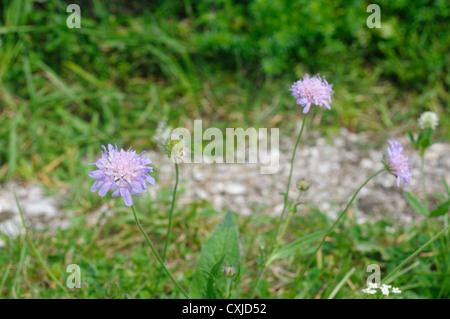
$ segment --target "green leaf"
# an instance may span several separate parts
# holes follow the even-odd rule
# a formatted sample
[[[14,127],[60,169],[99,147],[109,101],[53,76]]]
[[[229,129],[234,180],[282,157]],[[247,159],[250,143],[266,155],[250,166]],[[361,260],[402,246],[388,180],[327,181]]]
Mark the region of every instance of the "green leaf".
[[[450,196],[450,189],[448,184],[445,178],[446,177],[442,177],[442,180],[446,190],[448,196]]]
[[[417,212],[425,216],[428,216],[428,213],[426,208],[416,196],[409,192],[405,192],[405,195],[408,202],[413,209]]]
[[[211,296],[209,297],[220,295],[223,299],[223,295],[217,287],[217,283],[216,279],[219,275],[222,269],[225,257],[225,254],[213,267],[210,272],[209,272],[205,270],[203,271],[209,276],[207,286],[207,296]]]
[[[417,148],[416,142],[412,133],[410,132],[412,131],[408,131],[407,133],[410,139],[411,144],[414,148],[418,149]]]
[[[222,272],[222,268],[225,263],[236,268],[239,272],[240,257],[239,240],[239,235],[238,228],[234,220],[232,211],[228,211],[222,221],[216,227],[208,240],[204,245],[201,251],[190,287],[189,293],[191,298],[207,298],[209,299],[221,297],[224,293],[226,288],[226,278]],[[239,287],[235,285],[237,291],[231,298],[238,298]]]
[[[442,137],[437,139],[433,141],[432,141],[430,145],[432,145],[436,143],[439,143],[443,141],[446,141],[447,137],[446,136],[442,136]]]
[[[280,248],[271,256],[269,258],[266,266],[268,266],[274,261],[278,259],[282,259],[287,257],[293,254],[297,251],[308,245],[312,242],[320,238],[325,235],[325,231],[322,231],[304,236]]]
[[[428,129],[421,133],[418,138],[417,143],[421,148],[425,150],[426,149],[431,145],[431,138],[432,132],[431,128],[428,128]]]
[[[434,208],[430,213],[429,217],[436,217],[441,216],[449,212],[450,202],[450,200],[445,201],[447,202],[442,203]]]
[[[328,299],[333,299],[337,294],[342,287],[353,273],[354,273],[355,269],[356,268],[351,268],[351,269],[342,279],[333,290],[329,296]]]

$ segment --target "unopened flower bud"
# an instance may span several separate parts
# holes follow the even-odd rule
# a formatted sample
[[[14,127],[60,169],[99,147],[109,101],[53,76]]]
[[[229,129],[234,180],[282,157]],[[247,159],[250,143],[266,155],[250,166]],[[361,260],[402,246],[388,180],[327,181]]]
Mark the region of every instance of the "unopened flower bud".
[[[235,276],[236,275],[236,271],[235,267],[231,266],[224,265],[223,269],[222,270],[223,273],[226,277],[231,278]]]
[[[184,146],[184,141],[182,140],[176,140],[168,139],[165,144],[164,147],[164,151],[166,155],[170,158],[172,158],[175,162],[179,163],[182,157],[186,156],[190,152],[188,148]]]
[[[297,184],[297,188],[301,191],[305,191],[309,189],[310,185],[310,183],[305,180],[301,179],[303,180],[298,181]]]

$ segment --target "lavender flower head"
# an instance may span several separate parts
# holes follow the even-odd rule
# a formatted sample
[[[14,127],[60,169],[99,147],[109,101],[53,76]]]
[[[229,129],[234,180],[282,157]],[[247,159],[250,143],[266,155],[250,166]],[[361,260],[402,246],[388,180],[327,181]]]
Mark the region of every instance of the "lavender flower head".
[[[388,149],[388,156],[385,164],[389,172],[397,177],[397,186],[399,187],[401,181],[405,184],[409,184],[410,180],[412,177],[412,169],[409,165],[409,160],[407,156],[402,155],[403,148],[401,144],[395,141],[389,140],[390,146]]]
[[[138,155],[131,148],[126,151],[122,149],[118,152],[117,145],[113,146],[109,143],[108,150],[102,145],[103,150],[102,155],[96,162],[89,165],[96,165],[99,169],[89,173],[90,177],[97,179],[90,190],[95,193],[99,187],[98,195],[105,196],[109,189],[113,190],[112,196],[115,197],[121,195],[124,199],[126,206],[132,206],[133,203],[131,194],[138,195],[147,190],[146,182],[154,184],[156,180],[147,173],[153,171],[153,167],[147,165],[151,163],[150,159],[141,157],[145,152]]]
[[[308,74],[305,74],[302,80],[296,82],[291,86],[292,96],[296,99],[296,103],[304,107],[303,112],[305,114],[309,111],[311,104],[314,104],[321,107],[323,105],[330,109],[331,97],[334,93],[332,89],[333,84],[328,84],[325,78],[322,79],[319,74],[315,75],[311,78]]]

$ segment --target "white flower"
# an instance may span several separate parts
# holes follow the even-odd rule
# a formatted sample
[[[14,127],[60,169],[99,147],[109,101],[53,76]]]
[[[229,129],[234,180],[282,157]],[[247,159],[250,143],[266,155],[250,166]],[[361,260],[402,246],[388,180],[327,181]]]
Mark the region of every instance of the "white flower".
[[[368,287],[364,289],[362,289],[362,292],[366,294],[372,294],[372,295],[377,293],[377,290],[375,289],[379,288],[381,290],[382,294],[388,296],[390,293],[390,289],[392,288],[392,293],[396,294],[400,294],[401,292],[401,290],[399,288],[395,287],[393,287],[393,289],[391,285],[383,284],[380,286],[376,283],[367,283]]]
[[[398,287],[394,287],[392,290],[393,293],[396,294],[400,294],[401,292],[401,291]]]
[[[364,289],[363,288],[362,292],[368,294],[375,294],[376,292],[376,290],[368,288]]]
[[[421,129],[425,129],[430,128],[434,130],[438,124],[439,120],[439,119],[436,113],[429,111],[423,113],[422,114],[418,120],[418,124]]]
[[[373,289],[379,288],[377,283],[368,283],[368,288]]]
[[[389,295],[389,288],[392,288],[390,287],[392,286],[388,285],[383,284],[380,289],[381,289],[382,293],[385,295]]]

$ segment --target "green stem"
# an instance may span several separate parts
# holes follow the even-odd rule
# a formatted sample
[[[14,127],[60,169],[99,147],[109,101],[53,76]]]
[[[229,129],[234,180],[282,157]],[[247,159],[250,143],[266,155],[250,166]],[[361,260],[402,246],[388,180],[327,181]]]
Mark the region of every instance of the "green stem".
[[[298,136],[296,142],[293,152],[290,164],[290,171],[286,191],[284,195],[284,205],[280,217],[275,235],[271,243],[269,253],[269,257],[273,253],[276,246],[276,241],[277,243],[278,236],[284,215],[285,212],[288,205],[288,199],[293,171],[295,155],[302,135],[306,120],[306,113],[303,117],[301,128]],[[259,271],[255,282],[253,286],[251,295],[254,297],[256,290],[258,284],[262,276],[265,269],[265,264]]]
[[[427,227],[428,233],[430,237],[432,236],[432,232],[430,218],[428,217],[430,213],[428,199],[426,188],[425,174],[424,167],[425,163],[424,152],[424,150],[421,155],[421,166],[420,168],[421,172],[422,190],[423,194],[423,198],[427,213]],[[433,258],[436,265],[437,270],[440,271],[440,264],[437,256],[438,252],[434,243],[433,243],[432,247],[433,253]]]
[[[258,284],[261,279],[265,269],[265,264],[260,268],[258,269],[258,273],[256,278],[255,283],[253,286],[251,293],[251,299],[254,299],[257,287]]]
[[[227,282],[226,287],[226,291],[225,298],[228,299],[230,298],[230,290],[231,282],[231,278],[228,278],[227,276],[226,280]]]
[[[278,248],[281,243],[282,239],[283,239],[287,229],[288,225],[293,214],[295,210],[293,209],[292,209],[288,211],[288,215],[285,222],[283,229],[280,235],[279,239],[276,243],[274,250],[273,248],[273,253],[271,254],[267,260],[270,260],[270,257],[274,254],[275,254],[278,249]],[[301,191],[300,191],[294,204],[294,206],[297,205],[303,192]]]
[[[177,288],[187,300],[188,296],[172,276],[169,271],[164,264],[164,263],[161,258],[158,254],[156,250],[151,241],[143,229],[139,221],[135,211],[134,206],[131,206],[136,223],[138,226],[142,234],[146,240],[156,258],[168,276],[172,281]]]
[[[267,266],[268,261],[271,260],[271,256],[276,253],[281,242],[284,237],[286,231],[290,220],[292,216],[293,212],[294,211],[289,211],[286,221],[278,241],[276,243],[274,248],[272,252],[265,261],[264,265],[263,266],[258,273],[256,281],[257,284],[259,282],[263,274],[264,270]],[[252,298],[254,298],[254,296],[256,289],[256,285],[253,286],[252,294]],[[298,202],[302,193],[303,192],[300,192],[297,198],[296,202]]]
[[[354,194],[350,201],[348,203],[345,208],[340,214],[337,219],[327,231],[323,237],[320,243],[316,248],[312,256],[310,257],[308,262],[304,268],[303,272],[302,273],[299,277],[297,272],[295,286],[296,286],[298,282],[304,275],[306,271],[310,266],[316,255],[322,246],[325,240],[333,231],[344,216],[345,216],[348,209],[353,202],[356,197],[363,187],[373,178],[387,169],[383,168],[370,176],[357,190]]]
[[[66,289],[60,282],[53,274],[47,266],[46,264],[37,250],[32,240],[27,226],[24,217],[23,212],[19,204],[17,196],[15,192],[14,190],[14,192],[15,200],[21,217],[22,223],[25,229],[26,235],[29,243],[32,249],[36,256],[48,275],[52,280],[59,288],[65,292],[67,292]]]
[[[275,243],[277,240],[284,214],[288,205],[288,199],[290,188],[293,171],[295,155],[301,138],[306,120],[306,115],[304,115],[303,118],[300,132],[297,138],[297,139],[293,152],[290,164],[290,171],[286,191],[284,195],[284,205],[280,217],[275,235],[272,242],[271,249],[272,251]]]
[[[162,261],[165,262],[166,258],[166,254],[170,237],[172,224],[173,214],[174,209],[175,205],[177,189],[179,180],[179,169],[178,164],[179,163],[175,162],[175,184],[173,192],[171,206],[169,216],[169,220],[168,227],[164,244],[162,256]],[[154,291],[157,291],[158,286],[160,281],[162,272],[161,269],[160,269],[157,281],[156,282]]]
[[[390,273],[381,281],[381,284],[386,283],[389,278],[390,278],[399,270],[406,264],[412,260],[414,258],[421,252],[429,245],[442,235],[448,230],[450,230],[450,225],[447,225],[447,226],[434,236],[418,249],[407,258]]]
[[[422,154],[421,159],[421,172],[422,188],[424,200],[425,206],[427,210],[427,213],[429,213],[429,208],[427,195],[426,188],[425,176],[424,169],[424,157]]]

